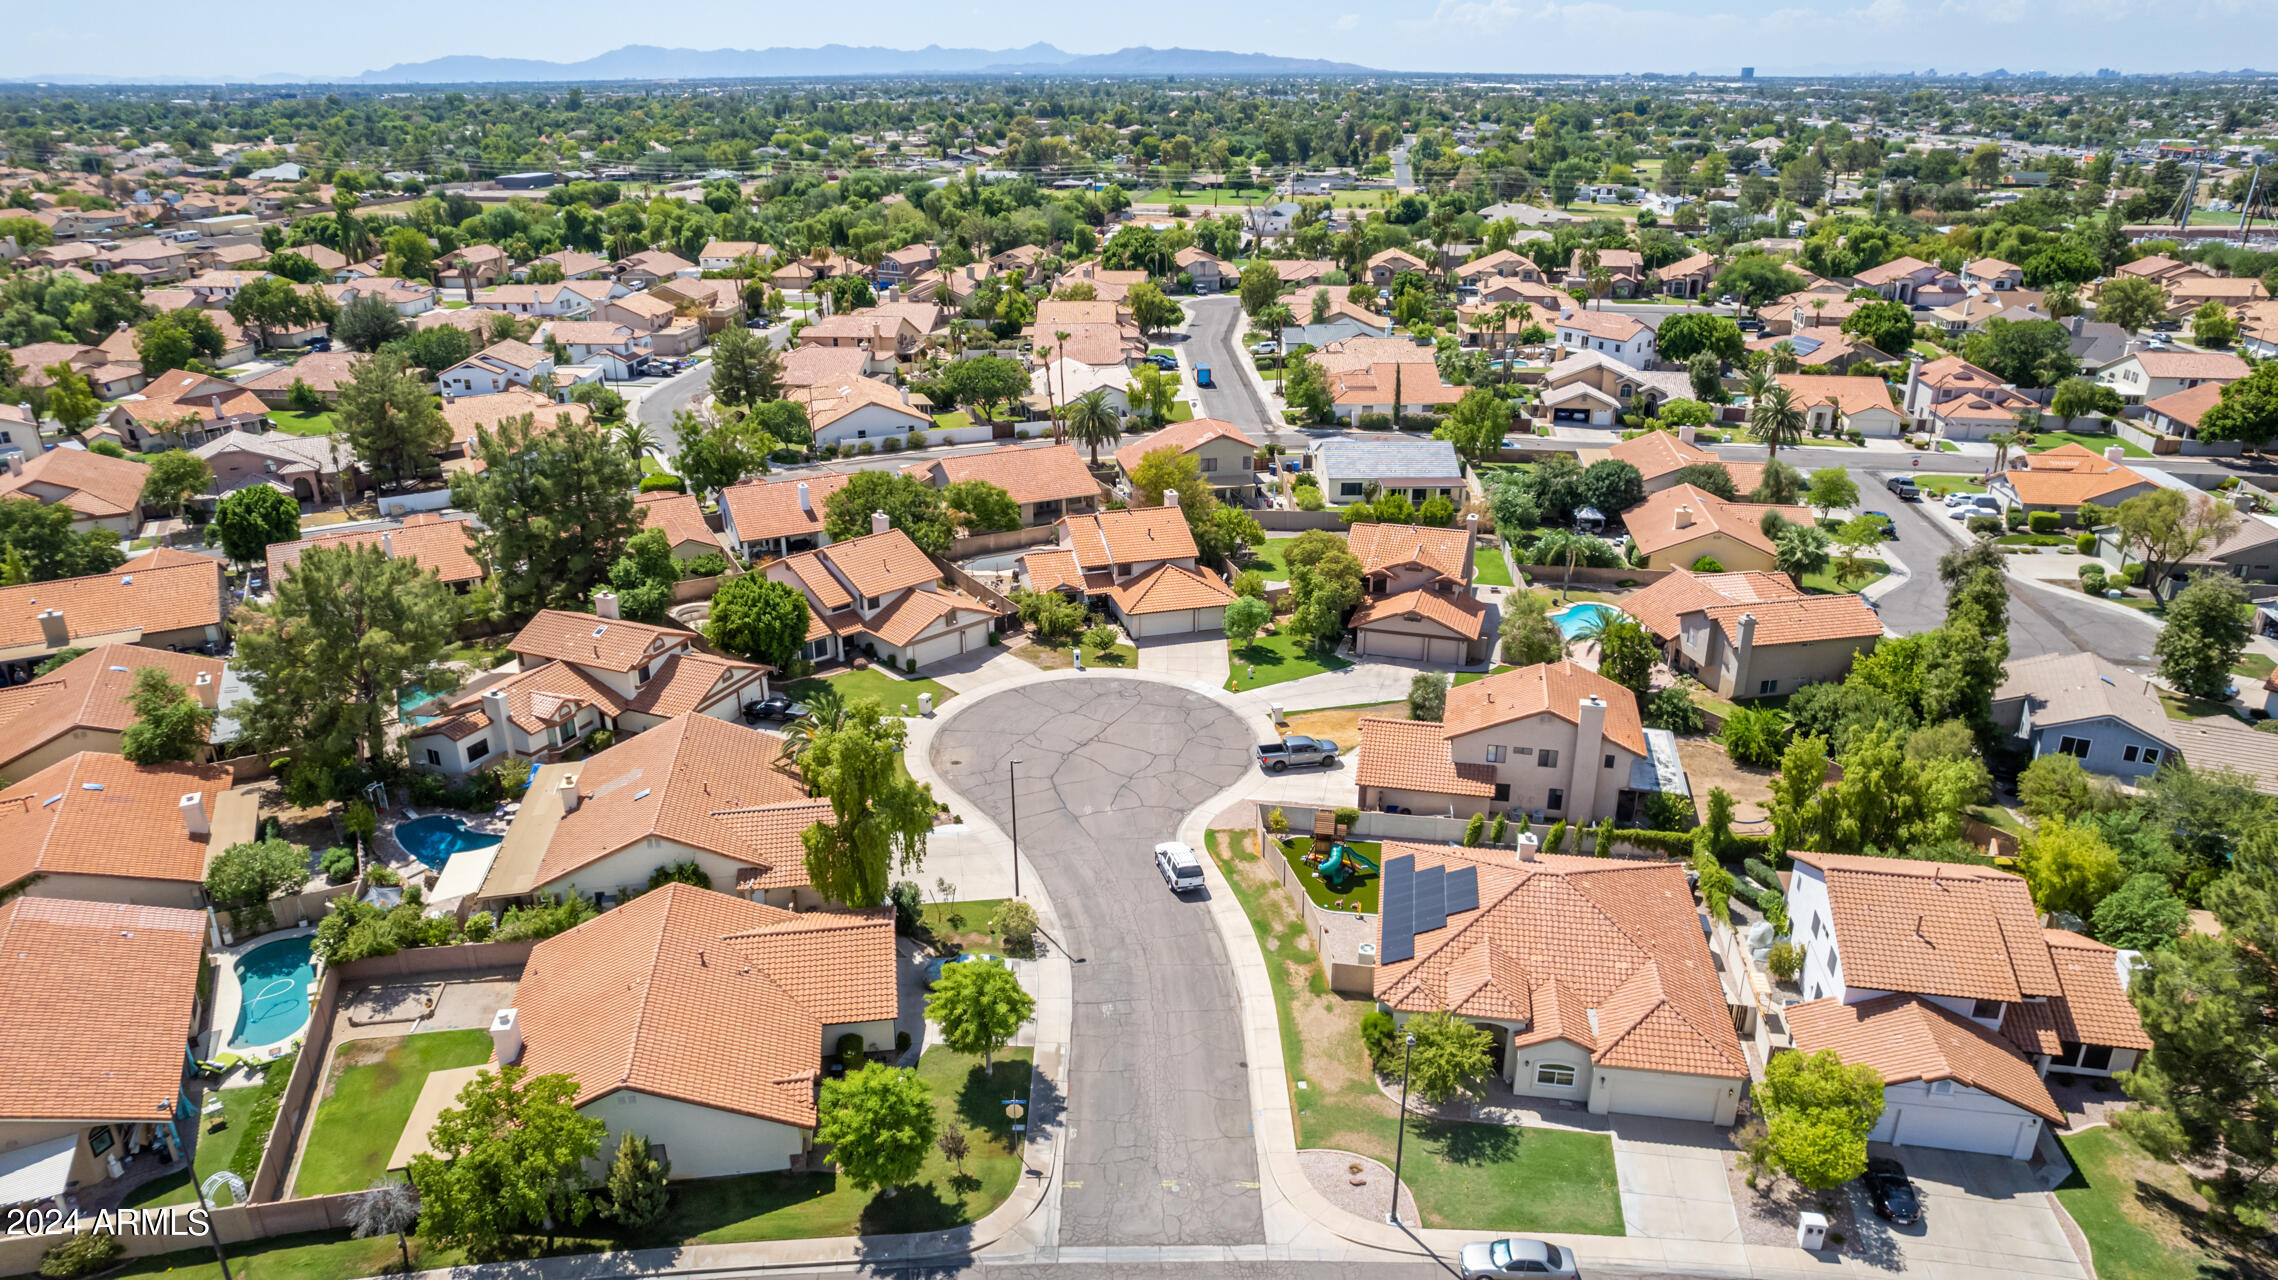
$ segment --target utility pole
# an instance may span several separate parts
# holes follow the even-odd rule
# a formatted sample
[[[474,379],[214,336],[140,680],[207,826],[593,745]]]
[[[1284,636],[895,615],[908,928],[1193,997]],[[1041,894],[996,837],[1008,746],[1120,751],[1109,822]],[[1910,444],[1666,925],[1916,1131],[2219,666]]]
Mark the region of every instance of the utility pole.
[[[2248,240],[2255,202],[2259,186],[2259,179],[2263,166],[2257,165],[2250,179],[2250,187],[2242,206],[2240,219],[2238,245],[2243,248]]]
[[[1018,844],[1017,778],[1015,770],[1023,761],[1016,757],[1008,761],[1008,786],[1010,794],[1013,849],[1012,858],[1013,886],[1013,897],[1018,900],[1021,896],[1020,890]]]
[[[1405,1037],[1401,1101],[1396,1141],[1395,1176],[1391,1196],[1391,1207],[1386,1219],[1390,1225],[1399,1226],[1398,1201],[1401,1184],[1401,1173],[1404,1154],[1404,1138],[1409,1086],[1409,1065],[1415,1040],[1413,1032],[1409,1031]]]

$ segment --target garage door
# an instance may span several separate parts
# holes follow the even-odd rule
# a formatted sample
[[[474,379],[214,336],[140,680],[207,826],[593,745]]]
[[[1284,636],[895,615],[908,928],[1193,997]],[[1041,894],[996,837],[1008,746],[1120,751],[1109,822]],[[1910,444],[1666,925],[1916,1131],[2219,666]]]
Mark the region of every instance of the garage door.
[[[1711,1078],[1656,1076],[1649,1078],[1625,1077],[1608,1081],[1615,1087],[1609,1110],[1619,1114],[1653,1116],[1713,1122],[1726,1091],[1735,1087],[1731,1082]]]
[[[2018,1145],[2025,1120],[1981,1111],[1947,1110],[1939,1107],[1918,1105],[1899,1108],[1893,1126],[1893,1144],[2002,1155],[2010,1155]]]
[[[921,668],[934,662],[956,657],[964,651],[972,631],[968,627],[921,643],[914,648],[913,655]]]
[[[1451,639],[1433,638],[1428,641],[1427,660],[1435,664],[1452,666],[1461,665],[1463,645],[1461,641]]]
[[[1419,635],[1372,630],[1364,633],[1367,656],[1397,659],[1424,659],[1427,655],[1427,638]]]

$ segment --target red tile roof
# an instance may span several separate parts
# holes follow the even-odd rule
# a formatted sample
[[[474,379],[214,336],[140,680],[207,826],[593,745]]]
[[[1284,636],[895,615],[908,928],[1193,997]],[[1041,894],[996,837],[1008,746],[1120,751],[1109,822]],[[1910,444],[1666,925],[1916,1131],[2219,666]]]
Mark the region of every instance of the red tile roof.
[[[1871,1066],[1881,1072],[1886,1085],[1919,1081],[1951,1081],[1998,1097],[2053,1124],[2063,1124],[2063,1114],[2030,1064],[1984,1026],[1913,996],[1893,994],[1847,1006],[1834,997],[1788,1006],[1784,1014],[1797,1051],[1809,1053],[1832,1049],[1846,1064]]]
[[[60,610],[70,638],[111,637],[130,641],[149,635],[220,626],[224,616],[223,563],[217,559],[162,549],[110,573],[0,588],[0,652],[49,651],[38,615],[45,611]]]
[[[205,921],[201,912],[21,895],[0,905],[0,1027],[0,1120],[164,1122],[179,1101],[187,1045],[193,1030]]]
[[[190,833],[181,801],[196,794],[208,833],[212,828],[217,797],[231,788],[231,775],[225,767],[192,764],[134,765],[117,755],[82,751],[0,791],[0,888],[16,884],[31,874],[101,876],[191,884],[202,881],[213,848],[210,835]]]
[[[1985,999],[2017,1004],[2027,997],[2063,995],[2027,884],[2020,876],[1993,868],[1900,859],[1797,851],[1794,860],[1819,869],[1825,881],[1844,980],[1851,987],[1963,999]]]
[[[309,550],[365,546],[383,547],[391,557],[410,559],[424,569],[433,570],[444,584],[454,585],[478,581],[485,575],[482,566],[472,555],[468,541],[471,529],[466,517],[447,518],[433,513],[420,513],[407,517],[398,527],[316,535],[293,542],[270,544],[266,553],[270,582],[280,581]]]
[[[1175,424],[1162,430],[1135,436],[1114,453],[1115,461],[1127,473],[1135,469],[1146,454],[1165,448],[1171,448],[1182,454],[1192,451],[1216,439],[1230,439],[1247,449],[1255,450],[1259,443],[1230,422],[1212,418],[1198,418]]]
[[[1567,660],[1552,664],[1539,664],[1489,676],[1449,690],[1441,736],[1450,738],[1545,713],[1578,725],[1579,705],[1584,698],[1598,697],[1607,703],[1604,727],[1605,737],[1640,757],[1647,753],[1634,695],[1593,670]]]

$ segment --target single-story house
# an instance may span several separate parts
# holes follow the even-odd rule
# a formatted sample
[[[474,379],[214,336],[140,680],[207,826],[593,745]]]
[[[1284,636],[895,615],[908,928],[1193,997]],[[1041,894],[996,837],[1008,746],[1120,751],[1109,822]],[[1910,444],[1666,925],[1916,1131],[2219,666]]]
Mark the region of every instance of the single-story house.
[[[1402,494],[1417,506],[1435,496],[1460,504],[1466,490],[1462,464],[1451,445],[1444,441],[1401,437],[1381,439],[1325,439],[1313,446],[1311,464],[1325,502],[1334,507],[1370,500],[1372,488],[1376,495]]]
[[[1649,495],[1643,502],[1622,514],[1623,522],[1649,569],[1689,568],[1705,557],[1727,571],[1774,570],[1774,543],[1760,528],[1765,515],[1776,512],[1791,523],[1814,527],[1817,517],[1809,508],[1727,501],[1689,484],[1678,484]]]

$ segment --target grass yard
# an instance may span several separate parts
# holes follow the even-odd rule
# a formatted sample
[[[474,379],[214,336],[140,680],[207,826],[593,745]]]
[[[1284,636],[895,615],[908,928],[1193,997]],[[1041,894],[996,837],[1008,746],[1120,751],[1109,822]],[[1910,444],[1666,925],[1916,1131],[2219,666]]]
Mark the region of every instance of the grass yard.
[[[1800,584],[1806,591],[1833,593],[1855,593],[1889,575],[1888,564],[1881,560],[1867,559],[1860,563],[1871,571],[1868,576],[1846,583],[1838,582],[1835,576],[1832,561],[1827,568],[1804,575]]]
[[[1973,478],[1957,475],[1922,475],[1916,477],[1919,489],[1925,496],[1934,496],[1941,500],[1946,494],[1954,493],[1983,494],[1986,490],[1984,483]],[[1934,513],[1942,516],[1942,512]]]
[[[786,690],[795,701],[811,695],[816,688],[827,685],[835,689],[848,703],[866,699],[880,702],[889,714],[896,714],[902,705],[907,704],[914,715],[919,695],[930,693],[937,709],[956,695],[954,691],[934,680],[922,677],[898,678],[874,666],[860,671],[848,671],[825,677],[813,677],[791,683]]]
[[[1507,559],[1502,548],[1483,544],[1476,548],[1474,556],[1475,574],[1474,581],[1480,585],[1511,587],[1515,585]]]
[[[2098,1280],[2200,1280],[2259,1273],[2261,1269],[2200,1228],[2207,1206],[2183,1171],[2146,1153],[2130,1139],[2109,1127],[2098,1127],[2060,1140],[2076,1170],[2054,1193],[2089,1241]]]
[[[1514,665],[1507,664],[1492,666],[1487,672],[1474,672],[1454,673],[1451,679],[1451,686],[1460,686],[1483,678],[1488,675],[1499,674],[1517,669]]]
[[[1359,1021],[1374,1003],[1332,993],[1295,899],[1273,877],[1246,832],[1211,831],[1206,842],[1228,885],[1252,923],[1274,984],[1281,1039],[1300,1147],[1348,1150],[1392,1163],[1396,1132],[1396,1105],[1376,1087],[1359,1039]],[[1602,1134],[1480,1124],[1412,1120],[1408,1125],[1403,1175],[1427,1227],[1519,1232],[1621,1235],[1624,1231],[1610,1138]]]
[[[1290,575],[1289,567],[1284,557],[1289,546],[1297,539],[1293,537],[1269,538],[1264,544],[1248,549],[1242,568],[1258,570],[1270,581],[1287,581]]]
[[[969,428],[972,424],[969,414],[962,410],[934,414],[932,419],[937,430],[958,430]]]
[[[1342,892],[1333,890],[1320,876],[1314,864],[1305,860],[1314,845],[1311,836],[1292,836],[1279,842],[1281,854],[1289,864],[1315,905],[1331,909],[1375,913],[1379,908],[1379,872],[1355,865],[1356,874],[1346,880]],[[1346,847],[1379,869],[1382,861],[1381,842],[1345,841]]]
[[[488,1030],[474,1029],[351,1041],[337,1048],[295,1181],[295,1196],[314,1196],[361,1190],[386,1172],[385,1165],[403,1131],[426,1078],[434,1071],[482,1064],[490,1059],[492,1048]]]
[[[1283,634],[1257,638],[1246,646],[1230,647],[1229,655],[1231,672],[1225,686],[1229,691],[1238,692],[1346,668],[1352,663],[1327,652],[1314,649],[1308,639]]]
[[[2147,450],[2114,434],[2059,431],[2038,431],[2033,434],[2034,443],[2028,452],[2039,453],[2066,444],[2076,444],[2100,455],[2108,448],[2116,445],[2122,448],[2127,458],[2148,458],[2153,455]]]
[[[246,1121],[261,1090],[259,1085],[219,1091],[227,1123],[218,1131],[206,1131],[207,1120],[193,1117],[191,1122],[199,1126],[193,1163],[196,1177],[200,1180],[229,1167],[246,1132]],[[178,1172],[137,1188],[122,1201],[122,1209],[196,1203],[197,1195],[188,1172]]]
[[[1183,399],[1173,401],[1166,415],[1167,422],[1174,423],[1192,420],[1195,411],[1190,403]]]
[[[1034,641],[1013,650],[1016,655],[1042,670],[1060,670],[1073,668],[1073,645]],[[1134,646],[1123,642],[1104,650],[1086,646],[1083,655],[1086,667],[1103,667],[1129,670],[1137,668],[1137,652]]]
[[[1002,955],[1004,949],[994,922],[995,913],[1007,899],[926,902],[921,908],[916,938],[932,943],[937,949],[952,952],[974,952]]]
[[[2268,677],[2278,666],[2272,659],[2259,653],[2249,651],[2244,654],[2233,668],[2233,672],[2249,680],[2259,682]]]
[[[267,415],[278,430],[300,436],[316,436],[333,434],[336,430],[334,415],[330,412],[309,413],[287,410],[273,410]]]
[[[2068,547],[2074,544],[2074,538],[2051,534],[2040,534],[2024,532],[2003,535],[1995,539],[1996,545],[2030,547]]]
[[[644,478],[653,475],[666,474],[664,466],[654,456],[645,454],[639,460],[641,473]]]
[[[401,1259],[394,1235],[365,1239],[345,1238],[342,1234],[317,1232],[232,1243],[226,1246],[233,1280],[332,1280],[344,1276],[368,1276],[401,1270]],[[209,1245],[189,1250],[137,1259],[106,1275],[122,1280],[161,1276],[171,1280],[220,1280],[221,1273]],[[466,1260],[459,1250],[437,1250],[414,1235],[409,1242],[414,1268],[450,1268]],[[593,1247],[578,1241],[575,1248]],[[572,1251],[568,1240],[562,1252]]]
[[[1964,814],[2021,840],[2031,834],[2031,830],[2017,813],[2003,806],[1990,804],[1965,806]]]
[[[2191,698],[2175,691],[2162,688],[2155,690],[2170,720],[2192,720],[2215,716],[2239,717],[2237,710],[2229,702]]]

